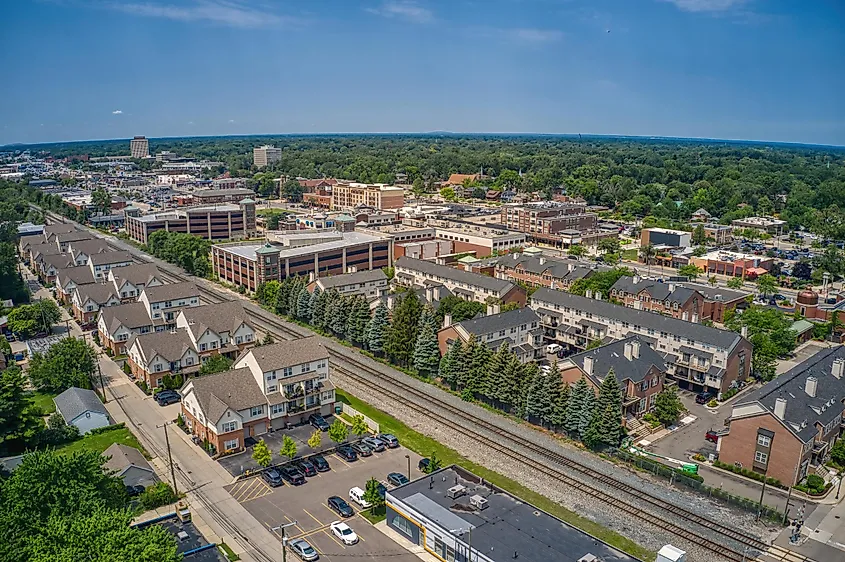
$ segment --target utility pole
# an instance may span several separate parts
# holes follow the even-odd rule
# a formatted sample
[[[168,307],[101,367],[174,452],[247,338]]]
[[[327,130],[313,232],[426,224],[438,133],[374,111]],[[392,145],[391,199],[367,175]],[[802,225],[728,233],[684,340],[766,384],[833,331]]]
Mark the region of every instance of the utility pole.
[[[174,492],[178,497],[178,490],[176,481],[175,474],[174,466],[172,458],[171,449],[169,443],[169,437],[167,427],[171,422],[167,422],[163,424],[156,427],[163,427],[165,436],[168,458],[173,486]]]
[[[272,527],[270,528],[271,532],[276,531],[280,532],[281,537],[282,541],[282,561],[286,562],[286,551],[287,539],[285,536],[285,529],[288,527],[295,526],[299,523],[295,520],[291,522],[283,525]]]
[[[783,525],[786,525],[788,519],[788,515],[790,507],[790,502],[792,490],[792,486],[790,486],[788,491],[788,495],[785,506],[784,511],[782,522]]]
[[[100,354],[97,354],[96,360],[97,362],[97,367],[101,388],[104,403],[108,402],[105,386],[100,364]]]

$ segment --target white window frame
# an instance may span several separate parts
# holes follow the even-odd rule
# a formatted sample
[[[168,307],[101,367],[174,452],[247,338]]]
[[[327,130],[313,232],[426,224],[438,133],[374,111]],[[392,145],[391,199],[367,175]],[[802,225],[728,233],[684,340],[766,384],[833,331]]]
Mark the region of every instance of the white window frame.
[[[764,447],[768,447],[767,448],[771,446],[771,437],[762,434],[758,434],[757,439],[757,444]]]
[[[759,464],[766,465],[768,464],[768,453],[760,451],[755,451],[754,461]]]

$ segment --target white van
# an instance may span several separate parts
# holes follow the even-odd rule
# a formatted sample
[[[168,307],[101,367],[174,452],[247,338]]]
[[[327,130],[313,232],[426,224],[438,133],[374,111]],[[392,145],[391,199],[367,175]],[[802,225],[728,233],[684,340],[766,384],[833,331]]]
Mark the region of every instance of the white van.
[[[562,350],[562,346],[558,344],[554,343],[546,346],[546,353],[549,354],[555,354]]]
[[[364,509],[371,507],[371,503],[364,499],[365,491],[359,487],[354,487],[349,490],[349,495],[350,499]]]

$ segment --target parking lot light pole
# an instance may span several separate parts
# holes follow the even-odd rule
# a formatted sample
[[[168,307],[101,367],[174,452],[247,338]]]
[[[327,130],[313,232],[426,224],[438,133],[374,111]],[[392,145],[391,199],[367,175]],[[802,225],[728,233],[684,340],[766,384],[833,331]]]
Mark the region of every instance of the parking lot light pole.
[[[288,527],[295,526],[299,523],[295,520],[291,522],[283,525],[272,527],[270,528],[271,532],[279,531],[281,536],[282,542],[282,561],[286,562],[286,548],[287,540],[285,536],[285,529]]]
[[[409,481],[411,478],[411,463],[410,456],[406,453],[405,457],[407,461],[407,475]]]

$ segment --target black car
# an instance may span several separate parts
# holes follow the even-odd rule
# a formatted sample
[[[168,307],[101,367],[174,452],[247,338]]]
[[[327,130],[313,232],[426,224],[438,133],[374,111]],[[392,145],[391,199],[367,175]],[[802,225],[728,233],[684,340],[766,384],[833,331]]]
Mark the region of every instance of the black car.
[[[307,477],[316,476],[317,470],[314,464],[308,460],[303,459],[297,463],[296,468],[301,472]]]
[[[383,442],[385,446],[392,449],[394,448],[398,448],[399,444],[398,440],[394,435],[390,434],[383,433],[377,435],[376,438]]]
[[[377,490],[379,495],[383,500],[385,498],[386,490],[387,490],[385,486],[380,481],[377,486]]]
[[[154,397],[156,401],[160,406],[164,406],[180,402],[181,400],[181,396],[178,392],[171,390],[164,390],[157,393]]]
[[[707,404],[711,400],[715,398],[713,394],[709,392],[702,392],[696,395],[695,402],[698,404]]]
[[[342,498],[338,496],[332,496],[327,499],[328,506],[342,517],[352,517],[354,514],[354,512],[350,505]]]
[[[277,487],[283,485],[283,480],[281,475],[279,471],[275,468],[271,468],[262,472],[262,478],[272,487]]]
[[[392,472],[387,475],[387,481],[392,485],[397,487],[408,483],[409,479],[403,474],[396,472]]]
[[[337,455],[343,459],[348,462],[352,462],[358,459],[357,453],[351,447],[347,446],[339,447],[336,450]]]
[[[326,472],[330,470],[330,467],[328,463],[322,455],[316,455],[308,459],[313,463],[315,467],[318,472]]]
[[[300,485],[305,483],[305,478],[303,474],[296,468],[292,466],[288,466],[281,469],[281,475],[283,479],[293,485]]]
[[[371,448],[366,444],[362,442],[359,442],[352,445],[351,447],[359,456],[363,457],[372,456],[373,453]]]
[[[309,423],[314,427],[322,431],[328,431],[330,426],[323,416],[319,414],[311,414],[308,419]]]
[[[431,462],[429,458],[423,458],[418,462],[418,467],[420,471],[425,473],[427,470],[430,463]]]

